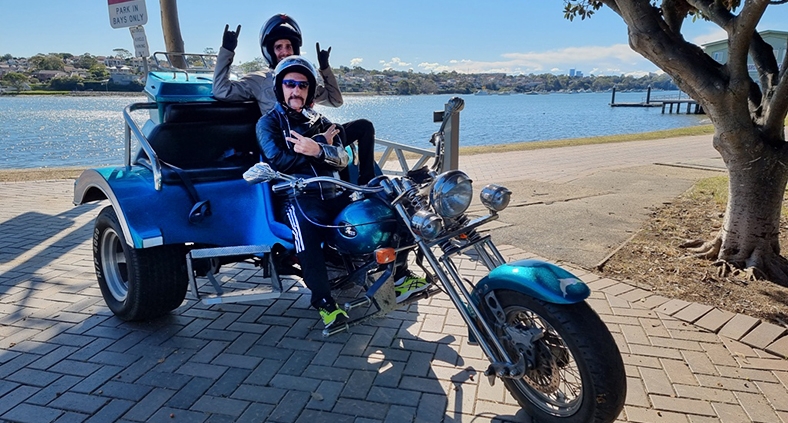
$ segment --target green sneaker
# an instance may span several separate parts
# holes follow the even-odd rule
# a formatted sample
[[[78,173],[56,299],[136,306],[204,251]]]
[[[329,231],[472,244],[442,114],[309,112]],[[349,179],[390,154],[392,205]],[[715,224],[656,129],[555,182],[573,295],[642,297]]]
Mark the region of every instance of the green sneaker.
[[[348,316],[346,312],[334,302],[329,303],[324,301],[322,305],[318,309],[318,310],[326,329],[335,325],[342,324],[348,321]]]
[[[425,278],[418,276],[409,271],[408,274],[396,281],[394,289],[395,289],[397,303],[400,303],[406,300],[412,295],[428,288],[430,284]]]

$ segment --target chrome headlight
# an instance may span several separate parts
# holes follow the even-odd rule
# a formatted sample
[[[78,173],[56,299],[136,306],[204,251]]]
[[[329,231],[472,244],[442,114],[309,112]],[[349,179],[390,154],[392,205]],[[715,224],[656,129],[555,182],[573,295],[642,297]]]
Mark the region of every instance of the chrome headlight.
[[[473,191],[472,186],[472,181],[464,172],[457,170],[452,170],[439,175],[436,179],[433,185],[430,195],[430,202],[435,211],[442,217],[453,218],[458,216],[465,212],[471,203]]]
[[[442,219],[437,215],[426,210],[420,210],[411,217],[411,227],[416,234],[426,239],[433,239],[439,235],[443,228]]]
[[[487,184],[482,190],[480,194],[480,199],[484,206],[490,210],[497,212],[501,211],[507,207],[510,201],[511,191],[502,186],[494,184]]]

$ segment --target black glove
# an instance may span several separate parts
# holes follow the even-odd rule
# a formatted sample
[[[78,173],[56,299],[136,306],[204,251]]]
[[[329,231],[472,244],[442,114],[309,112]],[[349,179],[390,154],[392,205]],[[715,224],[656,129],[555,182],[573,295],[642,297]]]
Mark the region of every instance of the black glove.
[[[235,32],[229,30],[229,25],[227,24],[225,28],[223,36],[222,47],[230,51],[234,51],[237,46],[238,42],[238,38],[241,29],[241,25],[238,26]]]
[[[331,47],[328,48],[328,50],[320,50],[319,43],[316,43],[316,47],[318,60],[320,69],[323,70],[329,68],[329,56],[331,51]]]

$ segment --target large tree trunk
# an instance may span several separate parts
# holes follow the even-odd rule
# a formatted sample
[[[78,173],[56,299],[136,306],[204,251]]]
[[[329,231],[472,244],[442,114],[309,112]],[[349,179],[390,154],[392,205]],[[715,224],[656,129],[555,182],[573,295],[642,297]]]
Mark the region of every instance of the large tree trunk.
[[[565,15],[582,14],[606,4],[627,23],[630,46],[674,78],[676,85],[702,105],[715,127],[714,146],[720,153],[728,169],[730,178],[728,203],[722,228],[712,241],[689,243],[700,256],[717,260],[722,269],[745,269],[753,277],[764,277],[788,287],[788,262],[780,254],[779,235],[782,204],[788,176],[788,149],[784,133],[784,120],[788,111],[788,57],[784,58],[780,69],[771,46],[766,43],[756,31],[756,27],[768,5],[787,1],[755,0],[725,2],[698,0],[565,0]],[[728,57],[726,63],[717,63],[698,46],[684,40],[681,28],[691,12],[714,23],[726,31],[728,38]],[[748,56],[750,56],[759,76],[757,84],[749,74]]]
[[[729,171],[729,195],[723,224],[715,239],[693,250],[703,256],[717,260],[723,272],[732,268],[745,269],[751,277],[763,277],[788,287],[788,263],[780,254],[779,234],[783,200],[788,177],[788,162],[784,148],[771,146],[784,144],[765,139],[764,135],[754,129],[717,133],[714,137],[714,146],[721,154]]]

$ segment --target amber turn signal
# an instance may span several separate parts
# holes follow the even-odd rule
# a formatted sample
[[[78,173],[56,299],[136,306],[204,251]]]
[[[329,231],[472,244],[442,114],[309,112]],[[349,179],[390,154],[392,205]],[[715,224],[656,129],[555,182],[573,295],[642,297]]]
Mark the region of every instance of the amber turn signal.
[[[382,248],[375,251],[376,260],[378,264],[385,264],[390,263],[394,261],[396,257],[396,251],[392,248]]]

